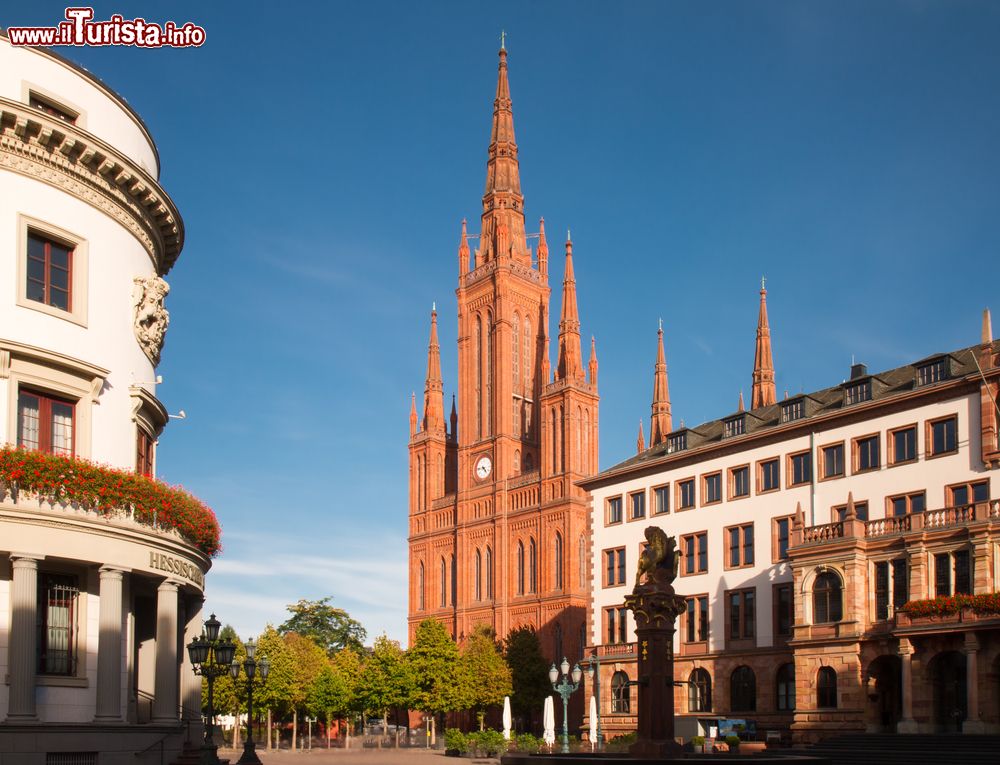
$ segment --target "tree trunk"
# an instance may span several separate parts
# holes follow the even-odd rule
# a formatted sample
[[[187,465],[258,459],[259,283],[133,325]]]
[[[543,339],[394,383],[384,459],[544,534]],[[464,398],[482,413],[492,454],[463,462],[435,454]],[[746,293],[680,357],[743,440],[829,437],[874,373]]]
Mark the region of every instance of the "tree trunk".
[[[430,743],[431,747],[436,747],[436,717],[433,713],[430,716]]]
[[[291,746],[293,752],[297,750],[297,710],[293,709],[293,717],[292,740],[292,748]]]
[[[240,732],[240,718],[239,705],[237,704],[235,715],[235,722],[233,736],[233,749],[235,750],[239,748]]]
[[[266,749],[269,750],[271,749],[272,741],[272,712],[270,708],[268,708],[267,713],[267,736]]]

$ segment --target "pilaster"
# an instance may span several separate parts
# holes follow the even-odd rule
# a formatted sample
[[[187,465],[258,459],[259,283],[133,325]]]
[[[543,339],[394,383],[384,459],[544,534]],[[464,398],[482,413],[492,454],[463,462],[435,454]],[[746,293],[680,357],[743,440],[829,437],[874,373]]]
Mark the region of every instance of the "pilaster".
[[[155,676],[154,699],[152,713],[153,723],[172,723],[178,720],[179,697],[178,626],[178,612],[179,582],[168,579],[160,584],[157,591],[157,619],[155,645]]]
[[[100,571],[100,597],[97,686],[95,722],[122,722],[122,626],[123,620],[122,599],[124,570],[109,566],[101,566]]]
[[[9,647],[9,689],[8,722],[26,722],[37,721],[35,694],[35,678],[38,662],[36,637],[38,587],[38,563],[45,557],[27,554],[11,553],[13,575],[11,603],[12,608],[10,642]]]

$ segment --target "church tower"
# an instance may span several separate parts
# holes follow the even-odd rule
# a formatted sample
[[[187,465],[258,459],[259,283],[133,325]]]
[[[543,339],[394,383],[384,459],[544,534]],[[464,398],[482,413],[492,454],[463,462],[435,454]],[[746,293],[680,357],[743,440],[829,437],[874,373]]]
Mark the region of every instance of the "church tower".
[[[575,484],[598,471],[598,425],[597,356],[592,339],[588,365],[583,362],[572,243],[567,233],[555,365],[549,363],[549,252],[543,220],[536,235],[526,232],[505,49],[501,48],[479,234],[472,234],[463,220],[458,247],[458,386],[449,429],[445,428],[436,313],[432,313],[422,422],[417,419],[415,397],[410,414],[409,635],[424,618],[439,618],[459,641],[481,623],[492,627],[500,638],[523,624],[536,627],[546,659],[579,661],[583,651],[589,583],[588,495]]]

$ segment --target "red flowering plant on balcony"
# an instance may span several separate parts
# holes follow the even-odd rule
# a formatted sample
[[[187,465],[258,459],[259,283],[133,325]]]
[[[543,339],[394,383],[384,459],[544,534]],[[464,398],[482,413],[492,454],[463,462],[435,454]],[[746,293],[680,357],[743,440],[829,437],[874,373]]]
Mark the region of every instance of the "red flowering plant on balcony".
[[[75,503],[105,515],[120,512],[130,513],[136,521],[159,528],[174,529],[208,556],[216,556],[221,550],[221,528],[212,510],[198,499],[180,487],[175,487],[136,473],[90,462],[82,459],[17,448],[7,445],[0,448],[0,483],[12,489],[34,495],[45,501]]]
[[[910,601],[903,605],[900,610],[912,618],[954,615],[964,608],[970,608],[978,615],[1000,615],[1000,593],[995,592],[975,595],[968,595],[962,594],[951,596],[940,596],[936,598]]]

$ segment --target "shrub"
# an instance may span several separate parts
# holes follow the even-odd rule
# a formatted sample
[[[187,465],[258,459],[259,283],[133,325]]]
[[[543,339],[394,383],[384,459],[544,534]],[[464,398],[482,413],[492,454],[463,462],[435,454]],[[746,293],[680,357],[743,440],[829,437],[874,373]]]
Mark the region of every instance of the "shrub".
[[[510,743],[514,750],[529,753],[537,753],[544,742],[530,733],[523,733],[514,736]]]
[[[487,729],[478,733],[477,738],[478,749],[488,756],[493,756],[506,750],[507,742],[504,738],[502,732],[491,729]]]
[[[705,742],[704,736],[695,736],[691,738],[691,744],[695,746],[703,746]]]
[[[620,734],[615,736],[608,741],[605,747],[606,751],[617,752],[621,752],[628,751],[630,745],[637,740],[637,732],[631,732],[627,734]]]
[[[459,751],[465,751],[466,745],[466,736],[458,728],[450,728],[445,731],[444,739],[446,750]]]
[[[739,735],[731,734],[727,735],[725,740],[727,744],[730,748],[735,748],[739,746],[740,740]]]

